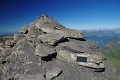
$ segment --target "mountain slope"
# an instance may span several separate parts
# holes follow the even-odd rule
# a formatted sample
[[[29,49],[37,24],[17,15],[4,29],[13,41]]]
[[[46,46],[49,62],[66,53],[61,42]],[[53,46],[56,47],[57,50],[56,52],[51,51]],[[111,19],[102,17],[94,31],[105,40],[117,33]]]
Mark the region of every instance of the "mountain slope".
[[[25,27],[24,27],[20,30],[20,34],[15,34],[9,41],[7,36],[7,40],[1,40],[4,41],[0,43],[0,80],[31,80],[29,79],[36,80],[81,80],[114,80],[117,76],[117,72],[112,65],[108,62],[102,54],[99,46],[96,45],[92,42],[85,40],[84,37],[83,33],[80,32],[76,30],[66,28],[59,23],[50,18],[49,18],[47,14],[45,14],[42,16],[43,17],[36,20],[29,25]]]
[[[120,41],[114,41],[112,42],[111,42],[105,45],[101,46],[101,47],[103,51],[103,53],[112,64],[120,73]]]

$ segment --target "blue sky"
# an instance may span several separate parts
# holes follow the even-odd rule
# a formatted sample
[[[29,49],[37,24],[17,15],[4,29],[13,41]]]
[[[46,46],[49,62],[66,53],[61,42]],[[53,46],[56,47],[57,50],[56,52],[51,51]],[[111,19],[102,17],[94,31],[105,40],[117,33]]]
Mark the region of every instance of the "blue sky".
[[[17,31],[22,28],[22,27],[27,26],[32,22],[37,19],[37,16],[40,16],[40,18],[43,13],[47,13],[51,18],[53,16],[55,20],[56,20],[66,27],[69,28],[80,30],[85,29],[104,28],[113,28],[120,27],[120,0],[0,0],[0,31]]]

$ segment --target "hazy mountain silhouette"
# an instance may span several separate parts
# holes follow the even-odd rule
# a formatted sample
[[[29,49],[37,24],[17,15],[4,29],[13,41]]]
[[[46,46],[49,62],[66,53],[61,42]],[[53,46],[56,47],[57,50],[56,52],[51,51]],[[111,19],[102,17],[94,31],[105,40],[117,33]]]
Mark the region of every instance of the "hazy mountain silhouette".
[[[95,29],[85,30],[81,30],[81,32],[83,32],[87,40],[89,40],[99,45],[107,44],[108,43],[112,41],[115,41],[120,40],[120,31],[119,33],[120,29],[120,28],[117,28],[113,29]]]
[[[1,30],[0,34],[0,38],[6,36],[12,36],[17,33],[20,33],[17,31],[10,32],[12,31],[2,32]]]

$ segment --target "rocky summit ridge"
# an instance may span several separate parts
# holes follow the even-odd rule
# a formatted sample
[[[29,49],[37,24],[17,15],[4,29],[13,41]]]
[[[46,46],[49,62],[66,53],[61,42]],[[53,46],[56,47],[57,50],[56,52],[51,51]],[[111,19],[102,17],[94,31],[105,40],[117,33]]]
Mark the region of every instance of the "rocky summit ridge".
[[[93,43],[84,39],[84,34],[79,31],[71,29],[66,28],[62,25],[56,21],[50,18],[49,18],[47,14],[43,14],[42,18],[39,18],[33,22],[28,26],[23,27],[20,31],[20,34],[14,34],[14,36],[10,37],[9,38],[5,37],[0,40],[0,63],[1,61],[0,68],[0,80],[114,80],[117,74],[116,70],[110,65],[104,56],[103,56],[99,47]]]

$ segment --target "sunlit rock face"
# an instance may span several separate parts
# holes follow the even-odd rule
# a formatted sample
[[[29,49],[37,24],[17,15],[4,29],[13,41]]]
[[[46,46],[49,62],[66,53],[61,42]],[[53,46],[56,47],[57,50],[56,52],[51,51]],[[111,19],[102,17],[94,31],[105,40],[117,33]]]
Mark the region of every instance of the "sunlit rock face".
[[[20,34],[16,34],[10,38],[6,38],[5,40],[1,39],[0,46],[0,63],[1,61],[0,68],[0,79],[3,80],[31,80],[29,79],[36,80],[80,80],[78,79],[85,80],[113,80],[116,75],[116,70],[106,61],[104,57],[101,53],[101,51],[99,47],[93,43],[84,39],[84,34],[79,31],[71,29],[66,28],[62,25],[49,17],[47,14],[43,14],[42,17],[36,20],[29,25],[24,27],[20,30]],[[96,73],[93,72],[96,71]]]

